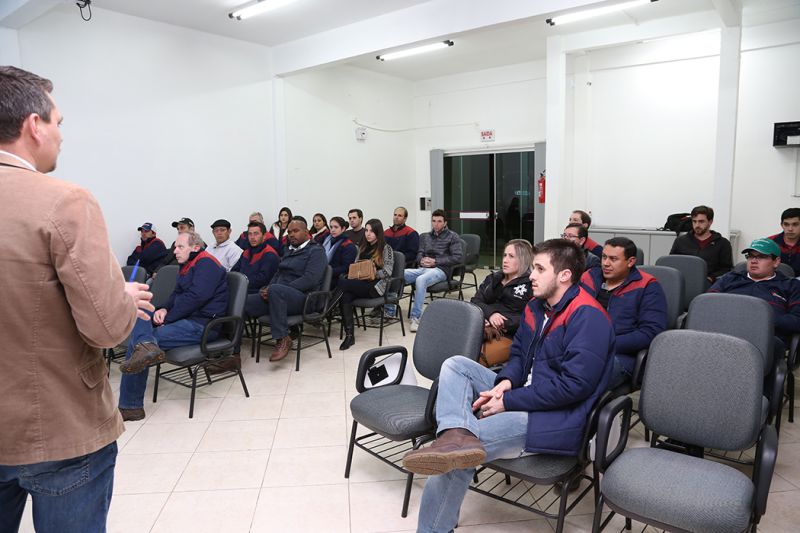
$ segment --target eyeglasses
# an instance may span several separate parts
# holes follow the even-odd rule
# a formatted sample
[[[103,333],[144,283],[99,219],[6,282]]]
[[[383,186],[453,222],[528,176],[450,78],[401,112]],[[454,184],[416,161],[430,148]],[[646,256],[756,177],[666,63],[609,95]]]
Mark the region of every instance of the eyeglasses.
[[[768,259],[772,260],[772,256],[770,255],[766,255],[755,253],[748,253],[744,255],[747,260],[753,259],[760,260],[764,259]]]
[[[562,239],[575,240],[579,239],[580,237],[576,235],[566,234],[568,233],[562,233],[560,236]]]

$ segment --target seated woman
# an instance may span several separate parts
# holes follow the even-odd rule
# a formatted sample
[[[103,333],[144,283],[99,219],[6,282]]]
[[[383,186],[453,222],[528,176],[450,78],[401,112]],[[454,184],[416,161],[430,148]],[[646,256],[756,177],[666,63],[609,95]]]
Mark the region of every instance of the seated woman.
[[[354,331],[354,317],[352,303],[357,298],[376,298],[384,294],[392,274],[394,261],[394,253],[391,247],[385,243],[383,227],[381,221],[377,219],[371,219],[365,225],[364,239],[359,247],[357,259],[371,260],[375,266],[376,274],[374,280],[340,279],[336,291],[341,294],[341,313],[345,331],[345,338],[340,346],[340,350],[345,350],[355,344]]]
[[[312,220],[312,225],[310,228],[310,234],[312,239],[319,244],[322,244],[326,238],[330,233],[326,217],[321,213],[315,213]]]
[[[357,253],[357,249],[350,239],[343,234],[348,226],[346,222],[342,217],[336,216],[331,218],[330,223],[330,233],[324,240],[322,244],[326,254],[328,262],[332,269],[332,273],[331,290],[336,289],[339,279],[347,274],[349,267],[356,259]]]
[[[287,207],[282,207],[279,212],[278,220],[274,222],[270,230],[273,235],[282,246],[285,244],[285,239],[289,224],[293,216],[291,209]]]
[[[480,361],[483,365],[489,367],[502,364],[508,360],[513,337],[519,326],[523,311],[532,296],[529,277],[533,259],[532,245],[525,239],[513,239],[507,243],[503,253],[502,270],[491,273],[480,286],[471,301],[482,309],[485,318],[484,341]]]

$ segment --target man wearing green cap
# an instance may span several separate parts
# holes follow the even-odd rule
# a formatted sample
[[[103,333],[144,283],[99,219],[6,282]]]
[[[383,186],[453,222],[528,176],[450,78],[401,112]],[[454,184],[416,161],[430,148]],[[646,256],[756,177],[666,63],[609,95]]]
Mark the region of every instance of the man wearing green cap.
[[[777,270],[780,260],[781,250],[775,242],[767,237],[753,240],[751,245],[742,252],[747,260],[745,272],[732,271],[717,280],[707,292],[714,292],[740,294],[758,297],[770,303],[774,311],[776,335],[785,341],[794,333],[800,333],[800,282],[794,278],[789,278]]]

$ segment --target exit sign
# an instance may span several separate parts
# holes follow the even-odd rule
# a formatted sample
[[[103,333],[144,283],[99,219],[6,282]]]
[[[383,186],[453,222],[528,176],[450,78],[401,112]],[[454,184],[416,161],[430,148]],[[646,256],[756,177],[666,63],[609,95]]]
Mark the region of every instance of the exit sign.
[[[481,142],[491,142],[495,140],[495,130],[491,129],[487,130],[481,130],[480,134],[481,138]]]

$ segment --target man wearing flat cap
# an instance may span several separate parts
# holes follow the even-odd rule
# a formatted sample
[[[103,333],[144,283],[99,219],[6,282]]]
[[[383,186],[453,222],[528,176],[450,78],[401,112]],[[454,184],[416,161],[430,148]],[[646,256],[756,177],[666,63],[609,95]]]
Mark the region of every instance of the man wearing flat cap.
[[[230,271],[233,266],[236,265],[243,251],[231,238],[231,226],[230,222],[224,219],[219,219],[210,225],[216,242],[207,248],[208,252],[215,257],[226,270]]]
[[[133,266],[138,260],[141,267],[145,269],[149,275],[158,267],[167,255],[168,252],[163,241],[156,237],[156,230],[152,223],[146,222],[136,229],[140,232],[141,242],[127,259],[127,266]]]

